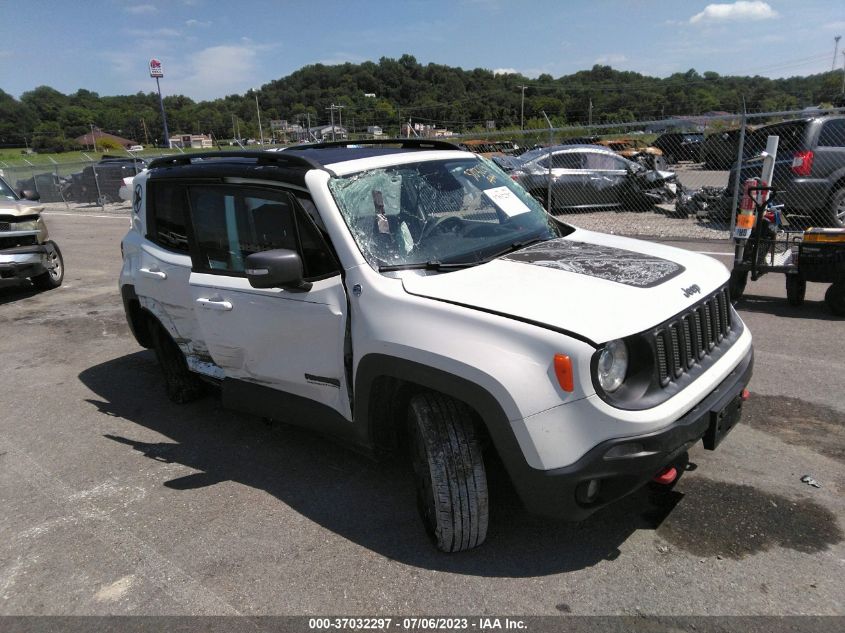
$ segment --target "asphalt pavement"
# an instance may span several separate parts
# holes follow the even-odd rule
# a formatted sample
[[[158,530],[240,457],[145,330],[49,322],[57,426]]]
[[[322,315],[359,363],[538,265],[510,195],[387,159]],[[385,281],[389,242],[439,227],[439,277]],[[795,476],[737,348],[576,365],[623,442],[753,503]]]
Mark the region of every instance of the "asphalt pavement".
[[[314,614],[546,614],[658,614],[844,614],[845,539],[845,413],[843,319],[831,316],[821,301],[824,287],[810,283],[807,305],[797,309],[786,305],[782,276],[751,283],[738,308],[755,338],[756,366],[744,420],[714,453],[694,448],[691,467],[672,493],[658,498],[641,491],[576,525],[527,516],[505,484],[494,480],[490,536],[482,548],[458,555],[439,554],[429,543],[417,517],[408,465],[400,459],[377,464],[306,431],[223,410],[216,395],[181,407],[167,401],[154,355],[138,346],[126,327],[117,287],[121,240],[129,221],[117,214],[75,213],[46,215],[52,234],[64,252],[67,272],[62,288],[42,293],[10,284],[0,288],[0,354],[4,377],[0,430],[0,614]],[[711,253],[728,252],[726,242],[682,242],[681,247]],[[800,481],[811,474],[819,488]]]

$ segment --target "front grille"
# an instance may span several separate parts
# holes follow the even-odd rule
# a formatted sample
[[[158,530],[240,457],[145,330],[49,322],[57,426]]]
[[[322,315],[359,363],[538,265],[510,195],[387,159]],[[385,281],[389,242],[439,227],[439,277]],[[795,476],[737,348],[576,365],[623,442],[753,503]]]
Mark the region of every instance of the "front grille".
[[[0,249],[14,248],[21,246],[32,246],[37,245],[37,235],[27,235],[25,236],[18,236],[4,237],[0,236]]]
[[[11,231],[12,227],[11,223],[7,222],[0,222],[0,231]]]
[[[732,329],[728,290],[723,288],[692,308],[676,317],[653,332],[657,372],[661,387],[665,387],[682,376],[708,355],[713,355]]]

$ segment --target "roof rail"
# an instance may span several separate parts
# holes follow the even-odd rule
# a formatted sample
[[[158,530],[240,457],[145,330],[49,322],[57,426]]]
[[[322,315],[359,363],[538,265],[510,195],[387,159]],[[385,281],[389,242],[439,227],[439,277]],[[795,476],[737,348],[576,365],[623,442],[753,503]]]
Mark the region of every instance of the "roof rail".
[[[272,164],[281,166],[323,169],[322,165],[307,157],[289,154],[288,152],[275,152],[248,150],[234,150],[230,151],[201,152],[175,155],[156,158],[147,165],[151,169],[160,167],[189,165],[196,161],[237,158],[242,159],[254,159],[258,165],[267,165]]]
[[[438,149],[463,151],[460,147],[450,142],[432,139],[410,138],[395,138],[391,139],[371,139],[336,141],[331,141],[309,144],[298,145],[289,147],[284,151],[316,149],[364,146],[380,146],[399,145],[401,149],[418,149],[422,150],[431,149]]]

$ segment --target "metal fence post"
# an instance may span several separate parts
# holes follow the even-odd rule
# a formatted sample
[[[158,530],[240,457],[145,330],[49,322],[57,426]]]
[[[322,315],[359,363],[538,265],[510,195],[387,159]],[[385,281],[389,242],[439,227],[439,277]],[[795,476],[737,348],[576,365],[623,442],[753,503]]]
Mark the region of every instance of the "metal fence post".
[[[740,180],[742,168],[745,138],[747,126],[747,114],[744,97],[743,100],[743,111],[741,121],[740,137],[738,145],[737,166],[737,171],[732,194],[732,205],[729,211],[729,232],[728,239],[730,240],[734,234],[736,222],[736,216],[739,200]]]
[[[552,213],[553,206],[552,167],[553,128],[553,125],[543,109],[542,113],[549,127],[549,145],[548,166],[547,199],[547,212]]]

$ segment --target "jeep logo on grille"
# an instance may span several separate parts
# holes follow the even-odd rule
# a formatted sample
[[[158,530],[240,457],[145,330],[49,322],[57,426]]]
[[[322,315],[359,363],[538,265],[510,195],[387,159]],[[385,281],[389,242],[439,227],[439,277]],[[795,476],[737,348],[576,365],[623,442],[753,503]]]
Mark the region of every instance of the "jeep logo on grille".
[[[688,298],[696,294],[700,294],[701,290],[697,283],[687,288],[682,289],[685,297]]]

